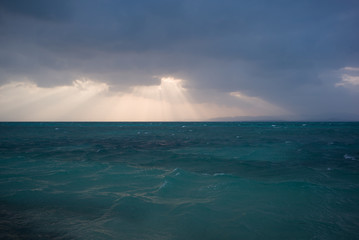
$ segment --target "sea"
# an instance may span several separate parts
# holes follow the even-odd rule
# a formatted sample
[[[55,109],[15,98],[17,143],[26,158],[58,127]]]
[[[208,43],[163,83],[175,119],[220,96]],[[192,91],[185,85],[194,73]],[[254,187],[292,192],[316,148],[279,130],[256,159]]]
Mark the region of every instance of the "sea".
[[[173,240],[302,239],[359,239],[359,122],[104,122],[1,122],[0,127],[0,239],[67,239],[110,239]]]

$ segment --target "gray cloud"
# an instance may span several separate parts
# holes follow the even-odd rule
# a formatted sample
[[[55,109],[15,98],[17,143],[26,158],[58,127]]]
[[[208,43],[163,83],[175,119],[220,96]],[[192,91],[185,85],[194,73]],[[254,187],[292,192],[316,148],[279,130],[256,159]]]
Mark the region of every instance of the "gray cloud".
[[[16,0],[0,0],[0,6],[3,12],[7,12],[19,16],[23,16],[33,18],[40,20],[51,21],[61,21],[69,18],[71,14],[70,4],[70,0],[57,1],[35,0],[30,1]]]
[[[83,0],[71,1],[1,1],[0,2],[0,81],[4,83],[13,80],[25,78],[44,86],[56,86],[70,83],[74,78],[83,76],[110,83],[114,87],[155,84],[154,75],[172,75],[188,80],[186,86],[194,91],[198,89],[214,89],[221,92],[241,91],[251,96],[257,96],[304,116],[319,115],[358,114],[355,103],[359,102],[358,92],[334,86],[341,76],[335,73],[343,67],[359,67],[359,2],[354,0],[306,1],[267,1],[263,0],[247,1],[206,1],[202,0],[188,1],[145,0],[141,1],[87,1]],[[207,101],[204,95],[200,100]]]

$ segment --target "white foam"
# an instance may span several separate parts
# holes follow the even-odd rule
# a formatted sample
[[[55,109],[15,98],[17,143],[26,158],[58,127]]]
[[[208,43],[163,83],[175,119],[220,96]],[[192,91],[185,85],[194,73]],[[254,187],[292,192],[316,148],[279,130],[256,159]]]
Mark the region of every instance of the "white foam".
[[[356,160],[356,158],[348,154],[345,154],[344,157],[346,159],[352,160]]]
[[[217,185],[215,183],[214,185],[210,185],[206,187],[209,189],[217,190],[215,189],[217,189]]]
[[[169,183],[168,182],[166,179],[161,185],[159,188],[160,189],[165,188],[163,187],[167,187],[165,186]]]
[[[223,176],[227,174],[224,173],[214,173],[213,176]]]
[[[172,170],[171,173],[173,173],[179,170],[180,169],[176,168]]]

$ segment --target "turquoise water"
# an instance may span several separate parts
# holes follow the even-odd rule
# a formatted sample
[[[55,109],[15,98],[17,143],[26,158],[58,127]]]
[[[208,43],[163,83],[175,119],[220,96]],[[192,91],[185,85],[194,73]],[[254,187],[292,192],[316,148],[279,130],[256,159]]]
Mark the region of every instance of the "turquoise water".
[[[306,123],[302,122],[224,123],[181,123],[0,123],[0,239],[206,239],[359,239],[359,123]]]

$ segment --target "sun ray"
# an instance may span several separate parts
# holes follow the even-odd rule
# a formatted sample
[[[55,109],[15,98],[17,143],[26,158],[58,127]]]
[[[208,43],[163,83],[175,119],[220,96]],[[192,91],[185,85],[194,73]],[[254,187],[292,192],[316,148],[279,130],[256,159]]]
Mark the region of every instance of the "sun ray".
[[[128,92],[114,91],[105,83],[83,78],[75,81],[70,85],[47,88],[40,87],[35,84],[28,82],[11,83],[0,86],[0,116],[2,121],[14,120],[7,116],[26,121],[121,121],[200,121],[225,117],[248,116],[256,116],[272,112],[280,113],[281,109],[257,97],[250,97],[240,92],[224,93],[214,92],[206,95],[221,94],[219,98],[231,97],[236,102],[229,105],[224,103],[207,101],[201,102],[191,99],[200,90],[190,91],[184,87],[184,80],[168,76],[160,78],[160,84],[149,86],[134,86]]]

